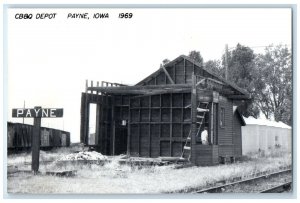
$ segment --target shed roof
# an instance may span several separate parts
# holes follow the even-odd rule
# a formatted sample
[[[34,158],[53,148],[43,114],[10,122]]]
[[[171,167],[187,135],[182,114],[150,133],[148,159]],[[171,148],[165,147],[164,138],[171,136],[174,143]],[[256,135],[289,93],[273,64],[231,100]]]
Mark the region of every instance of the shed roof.
[[[266,119],[257,119],[251,116],[247,118],[245,116],[244,119],[246,123],[246,125],[254,125],[269,126],[282,128],[291,129],[291,126],[287,125],[280,121],[280,122],[273,121]]]

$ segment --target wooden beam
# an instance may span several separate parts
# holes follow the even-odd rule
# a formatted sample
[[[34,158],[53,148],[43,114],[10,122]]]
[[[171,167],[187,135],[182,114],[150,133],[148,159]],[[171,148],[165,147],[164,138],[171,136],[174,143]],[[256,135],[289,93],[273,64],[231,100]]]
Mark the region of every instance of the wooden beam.
[[[160,66],[161,68],[165,73],[167,77],[171,83],[171,84],[175,84],[168,72],[163,65]]]
[[[149,157],[151,157],[151,122],[152,108],[151,109],[152,105],[152,99],[150,95],[149,97],[149,122],[148,127],[149,139],[148,137],[149,141],[148,139],[149,145],[148,145],[149,147]]]
[[[97,81],[97,87],[99,87],[99,81]],[[99,93],[98,89],[97,91],[96,91],[98,95]]]
[[[87,93],[88,89],[88,80],[86,80],[85,89],[85,93]]]
[[[186,83],[186,62],[185,58],[183,59],[184,63],[183,69],[184,75],[184,83]]]
[[[98,103],[96,109],[96,125],[95,129],[96,127],[95,134],[95,145],[99,145],[99,138],[98,140],[100,133],[99,131],[100,127],[100,119],[101,109],[100,111],[101,107],[101,104]]]
[[[183,88],[191,88],[191,84],[169,84],[165,85],[156,85],[138,86],[128,86],[110,87],[89,87],[86,89],[91,90],[97,91],[97,90],[105,92],[105,91],[114,90],[140,90],[157,89],[166,89]]]
[[[235,99],[239,100],[240,99],[244,99],[248,100],[251,99],[251,95],[228,95],[227,97],[230,99]]]
[[[140,154],[141,152],[140,147],[141,143],[140,142],[141,138],[140,133],[141,135],[141,120],[142,122],[141,115],[141,108],[138,109],[139,113],[139,118],[138,123],[139,121],[138,126],[138,144],[137,142],[138,146],[138,155],[140,158]],[[141,99],[139,99],[139,106],[141,106]]]
[[[201,80],[196,84],[196,88],[198,86],[206,80],[206,78],[205,78]]]
[[[192,120],[191,127],[191,159],[190,159],[192,163],[194,163],[196,162],[196,158],[193,154],[195,149],[196,143],[196,134],[197,130],[196,126],[197,118],[196,116],[197,112],[197,96],[196,81],[196,77],[193,73],[192,78],[192,84],[191,101],[191,122]]]
[[[112,134],[111,135],[112,139],[111,139],[112,141],[112,145],[110,146],[112,146],[111,150],[112,150],[111,154],[114,155],[115,153],[115,98],[113,95],[112,102],[112,112],[111,116],[112,132],[111,130]]]
[[[170,130],[169,139],[170,139],[169,141],[170,145],[170,149],[169,153],[171,153],[168,155],[172,156],[172,142],[173,126],[173,96],[171,93],[170,98],[171,101],[170,105],[171,109],[170,107],[170,127],[169,125]]]
[[[131,136],[130,138],[131,134],[131,98],[129,98],[129,103],[128,118],[128,126],[127,130],[128,128],[127,137],[127,155],[130,156],[130,146]]]
[[[214,113],[213,115],[214,110],[213,108],[214,104],[212,101],[211,105],[210,118],[210,132],[211,130],[210,135],[210,144],[212,144],[213,146],[214,142],[213,144],[214,130]]]
[[[91,87],[93,87],[93,80],[91,80]],[[93,94],[93,90],[91,90],[91,94]]]

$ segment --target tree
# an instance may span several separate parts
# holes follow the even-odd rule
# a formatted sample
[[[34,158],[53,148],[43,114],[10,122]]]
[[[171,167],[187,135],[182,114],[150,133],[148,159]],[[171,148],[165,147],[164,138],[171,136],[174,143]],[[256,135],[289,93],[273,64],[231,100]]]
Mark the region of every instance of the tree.
[[[170,62],[170,60],[166,58],[167,59],[165,59],[162,61],[163,65],[164,65]]]
[[[255,86],[256,88],[255,94],[256,98],[256,102],[262,112],[268,119],[273,117],[277,121],[281,121],[287,124],[291,125],[292,119],[292,78],[291,55],[290,50],[285,46],[281,45],[275,46],[270,45],[265,50],[265,54],[259,54],[256,60],[257,71],[257,75],[260,79],[258,81]]]
[[[200,51],[192,50],[194,51],[190,51],[189,56],[188,54],[189,58],[190,58],[199,63],[202,65],[203,65],[203,58],[200,53]]]
[[[255,57],[254,51],[250,48],[242,45],[238,43],[234,50],[228,52],[228,80],[236,84],[237,86],[247,90],[250,94],[254,93],[256,80],[255,73],[255,65],[254,61]],[[245,117],[252,116],[257,118],[259,114],[259,109],[253,104],[254,100],[243,101],[240,105],[244,108],[239,109]],[[225,61],[225,55],[223,55],[223,60],[222,62],[224,67]]]
[[[252,73],[254,69],[255,63],[254,64],[255,55],[252,49],[248,47],[238,44],[237,44],[236,48],[229,52],[228,55],[228,80],[233,82],[239,86],[240,87],[246,89],[250,92],[252,92],[253,88],[253,77]],[[225,56],[223,54],[223,65],[225,60],[224,59]]]
[[[210,60],[204,63],[204,67],[208,70],[210,70],[217,75],[224,78],[225,77],[225,73],[224,69],[221,64],[220,60]]]

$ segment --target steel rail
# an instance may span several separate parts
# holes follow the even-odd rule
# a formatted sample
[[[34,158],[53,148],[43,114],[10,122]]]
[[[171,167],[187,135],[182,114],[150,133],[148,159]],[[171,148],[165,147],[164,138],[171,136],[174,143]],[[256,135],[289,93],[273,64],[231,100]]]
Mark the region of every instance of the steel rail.
[[[291,169],[286,169],[288,170],[283,170],[281,171],[268,174],[263,175],[248,179],[244,180],[242,180],[226,184],[225,184],[218,186],[208,188],[196,191],[194,192],[197,193],[222,193],[225,189],[227,187],[236,185],[241,184],[247,183],[261,179],[265,178],[269,178],[269,177],[278,175],[291,172]]]
[[[261,191],[259,192],[262,193],[281,193],[285,191],[290,190],[292,186],[292,182],[287,182],[282,184],[281,184],[271,188]]]

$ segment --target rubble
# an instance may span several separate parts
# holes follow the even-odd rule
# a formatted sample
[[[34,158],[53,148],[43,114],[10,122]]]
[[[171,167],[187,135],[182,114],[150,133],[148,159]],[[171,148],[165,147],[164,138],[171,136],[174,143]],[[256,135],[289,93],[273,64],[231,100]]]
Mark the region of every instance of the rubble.
[[[77,160],[107,160],[107,156],[101,155],[103,154],[93,151],[79,151],[81,152],[69,154],[64,156],[57,160],[60,161]]]

